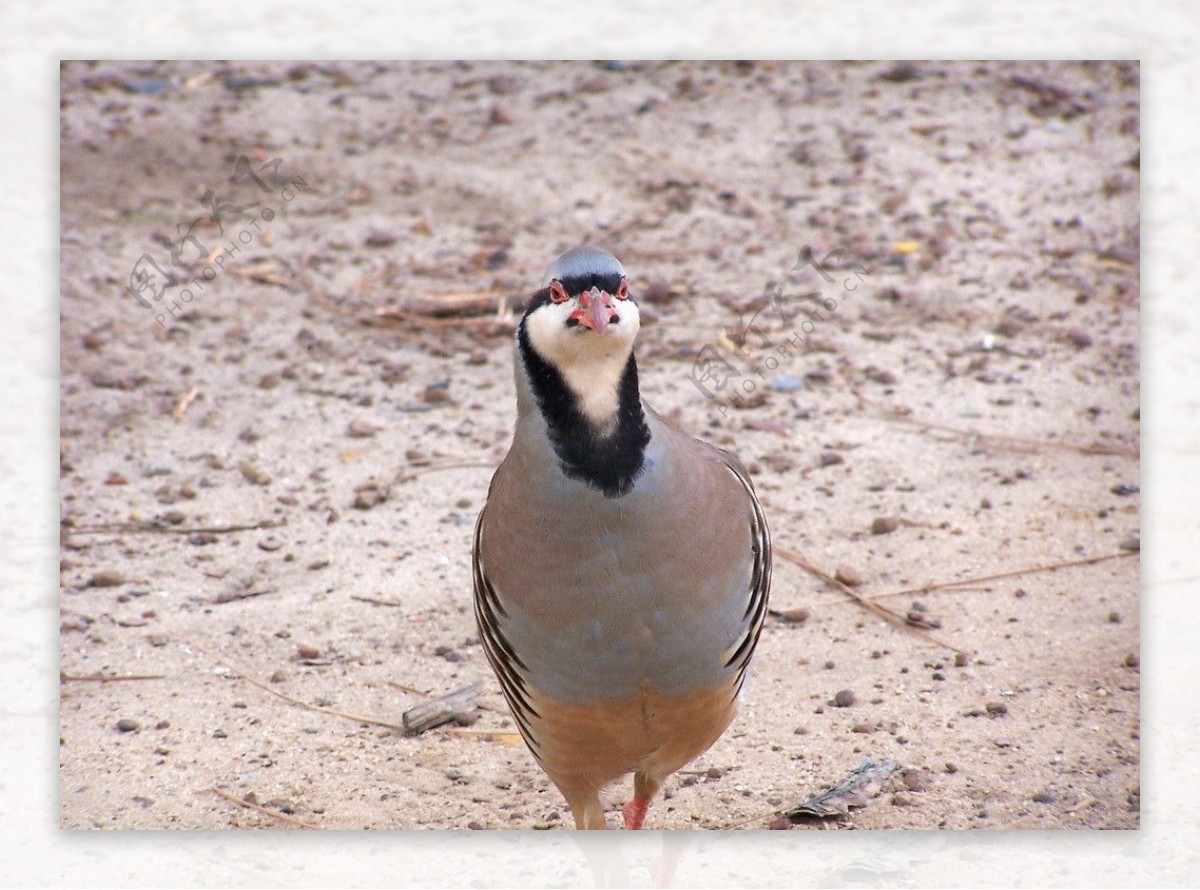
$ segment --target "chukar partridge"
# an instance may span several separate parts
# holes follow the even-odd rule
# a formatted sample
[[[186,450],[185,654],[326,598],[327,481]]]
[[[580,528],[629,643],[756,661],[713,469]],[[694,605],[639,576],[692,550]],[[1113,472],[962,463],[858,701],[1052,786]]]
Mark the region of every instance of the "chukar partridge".
[[[727,728],[735,714],[766,611],[771,575],[771,542],[765,518],[746,471],[735,457],[676,430],[641,401],[633,344],[639,329],[639,311],[620,262],[603,250],[588,245],[570,250],[552,264],[542,288],[532,295],[516,333],[517,420],[511,448],[496,472],[475,529],[473,549],[474,603],[481,640],[520,732],[539,764],[566,798],[578,829],[606,828],[599,791],[627,773],[634,773],[634,796],[622,811],[626,828],[641,828],[650,802],[666,778],[709,748]]]

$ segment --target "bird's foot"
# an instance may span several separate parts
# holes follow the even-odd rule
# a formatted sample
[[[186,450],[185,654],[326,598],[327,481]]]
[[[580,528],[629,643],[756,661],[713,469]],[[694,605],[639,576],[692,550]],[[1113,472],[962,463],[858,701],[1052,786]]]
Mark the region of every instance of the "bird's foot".
[[[625,828],[629,830],[638,830],[642,828],[644,820],[649,808],[650,801],[639,797],[635,795],[630,801],[623,806],[622,811]]]

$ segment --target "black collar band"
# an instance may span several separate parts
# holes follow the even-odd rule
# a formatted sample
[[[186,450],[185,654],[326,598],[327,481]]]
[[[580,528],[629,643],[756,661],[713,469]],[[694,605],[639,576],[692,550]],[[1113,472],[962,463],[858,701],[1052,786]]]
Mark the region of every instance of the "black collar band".
[[[619,497],[631,490],[644,465],[646,448],[651,438],[640,400],[636,362],[631,353],[620,379],[616,425],[608,435],[603,435],[582,413],[575,395],[567,386],[556,368],[544,359],[530,343],[523,318],[518,331],[518,349],[540,410],[546,422],[553,447],[565,476],[585,482],[610,497]]]

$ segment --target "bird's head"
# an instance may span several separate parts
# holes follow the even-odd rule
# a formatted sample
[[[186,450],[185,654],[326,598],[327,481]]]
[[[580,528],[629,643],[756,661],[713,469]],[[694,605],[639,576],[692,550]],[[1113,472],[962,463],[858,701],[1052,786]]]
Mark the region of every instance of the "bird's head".
[[[582,413],[598,426],[609,427],[616,409],[620,389],[640,325],[639,311],[621,263],[608,252],[588,244],[565,252],[549,268],[542,288],[533,295],[521,321],[521,336],[544,363],[555,371],[571,392]]]
[[[622,361],[629,354],[639,328],[639,314],[636,301],[631,298],[628,281],[621,263],[608,252],[586,244],[566,252],[553,263],[547,273],[542,289],[533,296],[526,314],[525,323],[530,342],[544,358],[560,368],[583,361],[590,363],[603,356],[619,357]]]

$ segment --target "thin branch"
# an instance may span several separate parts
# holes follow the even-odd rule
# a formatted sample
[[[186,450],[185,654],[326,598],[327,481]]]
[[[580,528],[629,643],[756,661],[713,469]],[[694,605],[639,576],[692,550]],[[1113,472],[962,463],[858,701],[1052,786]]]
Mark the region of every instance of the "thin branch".
[[[148,522],[109,523],[84,526],[62,526],[63,530],[69,534],[149,533],[178,534],[208,533],[215,534],[226,534],[246,531],[276,528],[286,525],[286,521],[269,519],[253,523],[222,526],[177,527]]]
[[[907,616],[891,609],[856,591],[819,567],[811,563],[799,555],[787,550],[775,548],[776,554],[810,572],[844,593],[887,622],[904,629],[921,637],[935,645],[966,654],[963,650],[941,640],[924,630],[910,623]]]
[[[60,671],[60,682],[113,682],[136,681],[166,679],[167,675],[163,674],[145,675],[106,675],[97,673],[85,675],[71,675]]]
[[[1110,560],[1136,556],[1134,552],[1123,551],[1115,553],[1049,564],[1033,566],[984,576],[976,576],[955,581],[935,583],[874,594],[873,599],[924,593],[953,588],[974,587],[993,581],[1024,575],[1098,563]]]
[[[242,679],[273,696],[305,709],[371,725],[376,725],[403,732],[406,728],[402,725],[372,717],[327,707],[312,705],[274,689],[262,681],[258,680],[220,656],[192,641],[178,637],[180,642],[192,647],[222,665]]]
[[[1140,449],[1105,445],[1082,445],[1071,443],[987,433],[901,416],[878,405],[856,392],[857,398],[861,405],[874,409],[887,421],[916,428],[918,432],[938,431],[953,435],[964,443],[977,443],[982,446],[1002,450],[1025,452],[1037,452],[1047,450],[1060,450],[1087,455],[1102,456],[1117,456],[1135,459],[1140,458]]]
[[[245,800],[214,786],[199,793],[213,793],[239,806],[255,811],[272,818],[282,821],[299,829],[308,830],[320,830],[320,827],[289,816],[281,812]]]

